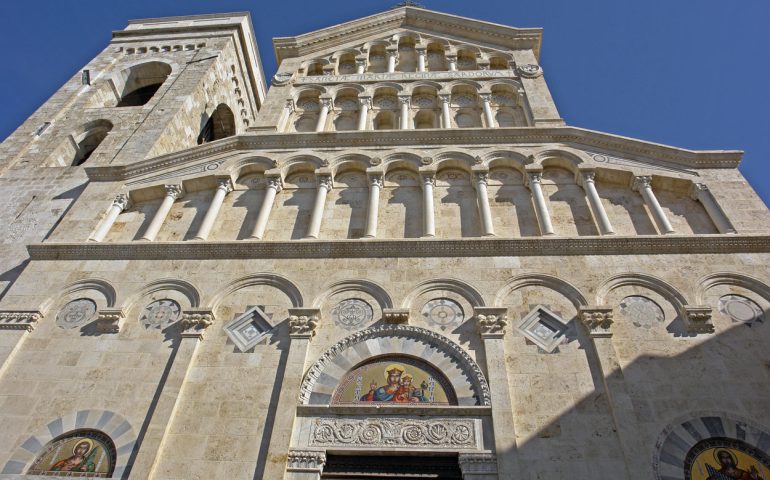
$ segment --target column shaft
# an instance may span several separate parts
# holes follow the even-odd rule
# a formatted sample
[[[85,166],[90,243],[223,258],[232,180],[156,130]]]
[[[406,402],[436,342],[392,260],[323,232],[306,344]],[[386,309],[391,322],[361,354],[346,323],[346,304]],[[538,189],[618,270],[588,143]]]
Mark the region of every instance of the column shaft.
[[[455,56],[448,56],[445,58],[447,58],[449,65],[449,71],[457,71],[457,57]]]
[[[388,52],[387,55],[388,56],[387,63],[387,73],[393,73],[395,72],[396,62],[397,53],[395,52]]]
[[[210,234],[226,195],[232,190],[232,185],[229,179],[220,181],[204,218],[195,237],[194,238],[198,240],[206,240]]]
[[[366,62],[365,60],[363,61],[356,61],[357,73],[358,74],[364,74],[366,69]]]
[[[693,184],[691,191],[692,197],[702,204],[708,215],[717,228],[720,233],[727,234],[734,234],[736,231],[721,207],[713,196],[708,188],[705,184]]]
[[[400,102],[401,106],[400,125],[400,129],[409,129],[410,117],[410,97],[399,97]]]
[[[482,236],[495,236],[494,229],[487,189],[488,175],[485,173],[480,173],[476,175],[476,190],[482,227]]]
[[[586,193],[593,213],[600,230],[601,235],[612,235],[615,233],[610,222],[602,203],[595,186],[594,173],[584,173],[582,179],[582,185]]]
[[[646,204],[651,211],[655,221],[662,234],[670,234],[675,233],[673,228],[658,201],[651,187],[651,177],[635,177],[633,185],[634,189],[640,192]]]
[[[366,130],[367,124],[370,101],[367,97],[367,99],[360,99],[360,106],[358,122],[357,126],[357,130],[362,131]]]
[[[147,228],[141,239],[147,241],[154,241],[176,199],[180,197],[182,193],[181,187],[176,185],[166,185],[166,195]]]
[[[447,128],[452,128],[451,117],[449,106],[450,99],[449,94],[445,96],[441,96],[440,100],[442,104],[442,128],[449,129]]]
[[[423,189],[423,236],[428,237],[435,237],[435,224],[434,201],[433,197],[434,175],[423,175],[422,181]]]
[[[266,228],[267,224],[277,193],[281,191],[282,187],[280,178],[269,178],[264,198],[258,214],[257,220],[251,235],[250,238],[257,239],[262,239]]]
[[[319,235],[321,223],[325,205],[326,196],[331,186],[331,177],[321,177],[318,182],[317,192],[308,230],[305,238],[310,238],[317,239]]]
[[[315,131],[317,132],[321,132],[325,130],[326,122],[329,110],[331,105],[329,100],[322,100],[321,107]]]
[[[494,128],[495,124],[494,117],[491,108],[491,95],[487,94],[481,96],[483,103],[483,110],[487,128]]]
[[[129,200],[127,195],[123,194],[119,194],[113,202],[105,217],[94,234],[90,238],[89,240],[97,242],[103,241],[121,212],[127,208]]]
[[[382,176],[374,176],[370,178],[369,193],[369,200],[368,204],[366,230],[363,237],[372,238],[376,237],[378,220],[379,201],[380,191],[382,184]]]
[[[418,50],[418,72],[425,72],[426,70],[426,54],[425,50]]]
[[[541,173],[536,173],[534,174],[529,174],[529,185],[532,195],[535,208],[540,229],[542,235],[554,235],[554,231],[541,186]]]

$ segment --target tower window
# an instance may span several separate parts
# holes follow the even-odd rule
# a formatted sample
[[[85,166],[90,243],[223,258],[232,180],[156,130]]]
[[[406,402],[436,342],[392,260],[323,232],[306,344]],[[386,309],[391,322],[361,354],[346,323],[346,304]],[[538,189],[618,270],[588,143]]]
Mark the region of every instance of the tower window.
[[[120,100],[116,106],[121,107],[140,106],[147,103],[159,89],[165,81],[171,72],[171,68],[168,64],[161,62],[148,62],[131,67],[120,72],[116,85],[121,96]]]
[[[197,144],[202,144],[221,139],[235,135],[235,121],[234,116],[230,108],[224,104],[220,104],[204,124],[198,137]]]

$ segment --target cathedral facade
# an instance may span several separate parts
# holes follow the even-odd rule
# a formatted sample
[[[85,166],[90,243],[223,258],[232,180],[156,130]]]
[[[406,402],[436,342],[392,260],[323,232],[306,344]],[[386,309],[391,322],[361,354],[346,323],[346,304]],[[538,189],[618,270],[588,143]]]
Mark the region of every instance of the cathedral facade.
[[[407,5],[303,35],[273,40],[279,68],[267,86],[248,13],[135,20],[113,35],[110,43],[0,145],[3,247],[0,258],[0,478],[48,476],[111,478],[343,479],[350,478],[723,480],[770,478],[770,272],[770,213],[738,170],[740,151],[693,151],[566,125],[553,102],[539,61],[542,30],[492,24]]]

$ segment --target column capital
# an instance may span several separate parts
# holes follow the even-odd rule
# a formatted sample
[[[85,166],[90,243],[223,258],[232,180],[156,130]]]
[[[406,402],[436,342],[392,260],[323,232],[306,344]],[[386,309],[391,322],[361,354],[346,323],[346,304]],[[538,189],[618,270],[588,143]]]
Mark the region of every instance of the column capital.
[[[275,189],[278,194],[283,188],[283,182],[280,175],[272,175],[266,177],[267,187]]]
[[[431,186],[436,184],[435,183],[436,170],[432,168],[420,168],[419,173],[423,186],[430,184]]]
[[[329,110],[332,106],[332,100],[333,100],[331,96],[323,96],[319,97],[319,99],[321,108],[325,107]]]
[[[505,334],[505,330],[508,324],[507,313],[507,308],[493,307],[475,307],[474,312],[478,334],[483,338],[503,338]]]
[[[372,186],[382,187],[383,185],[383,174],[380,172],[367,172],[367,177],[369,181],[369,185]]]
[[[359,55],[355,57],[355,63],[358,65],[362,65],[366,66],[368,60],[366,56],[364,55]]]
[[[701,195],[710,191],[709,187],[705,184],[701,183],[693,183],[690,188],[689,192],[690,196],[693,200],[701,200]]]
[[[112,205],[119,207],[121,211],[126,210],[131,205],[130,196],[126,193],[117,194],[113,201]]]
[[[322,473],[326,460],[326,455],[325,451],[313,450],[307,450],[289,449],[287,457],[287,472],[300,472],[313,473],[319,475]]]
[[[443,103],[450,103],[451,99],[451,94],[449,93],[439,93],[438,96],[439,100]]]
[[[477,61],[477,64],[480,70],[489,70],[490,68],[490,61],[487,59],[482,59]]]
[[[403,309],[387,308],[383,310],[383,319],[385,323],[390,324],[408,324],[409,317],[410,313],[410,309]]]
[[[427,46],[425,45],[418,45],[414,47],[416,48],[415,49],[418,53],[419,54],[425,54],[427,51]]]
[[[642,189],[651,187],[652,177],[650,176],[634,176],[632,180],[631,187],[633,190],[638,191]]]
[[[321,315],[320,309],[316,308],[293,308],[288,310],[289,314],[289,331],[291,339],[311,339],[315,334]]]
[[[179,199],[183,197],[185,192],[183,186],[180,184],[165,184],[164,187],[166,196],[171,197],[175,200]]]
[[[4,311],[0,311],[0,330],[25,330],[29,332],[33,331],[36,325],[43,316],[42,312],[35,310],[8,310]]]
[[[386,54],[389,56],[397,56],[398,54],[398,47],[393,45],[386,47]]]
[[[484,185],[488,185],[489,175],[488,171],[477,171],[479,172],[474,172],[474,176],[476,184],[483,183]]]
[[[445,56],[446,60],[452,62],[452,61],[456,62],[458,57],[457,53],[445,53]]]
[[[294,113],[296,110],[296,105],[293,99],[289,98],[285,100],[284,108],[286,108],[290,113]]]
[[[181,335],[184,338],[195,338],[202,339],[206,329],[213,324],[215,317],[213,311],[209,309],[190,309],[183,312],[182,318],[179,323],[182,330]]]
[[[712,308],[707,306],[701,306],[683,305],[680,313],[685,320],[688,333],[692,334],[707,333],[712,333],[715,331],[712,321]]]
[[[97,316],[96,325],[97,332],[111,334],[119,333],[125,318],[125,312],[119,308],[117,309],[100,309]]]
[[[411,100],[411,95],[398,95],[398,99],[400,104],[403,105],[405,104],[410,106]]]
[[[361,106],[365,106],[368,108],[372,108],[372,97],[369,95],[359,95],[358,97],[359,103]]]
[[[332,178],[330,174],[322,173],[317,173],[316,176],[317,185],[326,187],[327,191],[333,189],[333,183]]]
[[[610,329],[614,321],[613,316],[613,310],[611,307],[597,306],[583,306],[579,308],[579,318],[581,322],[587,329],[590,337],[611,337],[612,333]]]
[[[527,169],[526,171],[527,175],[526,182],[527,186],[533,183],[539,184],[542,179],[542,173],[543,175],[542,169],[535,170],[531,170]]]
[[[482,102],[487,103],[491,102],[491,98],[492,94],[489,92],[479,92],[478,95]]]
[[[234,185],[231,177],[227,176],[228,177],[217,177],[216,179],[217,185],[217,189],[224,189],[225,193],[229,193],[233,191]]]

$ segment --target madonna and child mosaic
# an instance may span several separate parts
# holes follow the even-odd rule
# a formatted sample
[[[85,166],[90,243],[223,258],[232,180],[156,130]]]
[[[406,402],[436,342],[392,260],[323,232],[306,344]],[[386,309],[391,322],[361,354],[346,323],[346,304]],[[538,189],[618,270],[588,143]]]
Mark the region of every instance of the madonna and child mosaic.
[[[770,459],[763,452],[740,441],[726,438],[712,438],[695,445],[688,454],[685,463],[685,480],[770,480]]]
[[[457,399],[451,386],[445,377],[437,370],[425,362],[409,357],[401,356],[376,359],[355,368],[344,377],[337,388],[332,399],[333,404],[392,403],[429,405],[457,405]]]
[[[26,473],[31,475],[84,478],[111,478],[114,466],[115,448],[107,437],[99,432],[79,432],[51,442],[44,452],[34,463]]]

